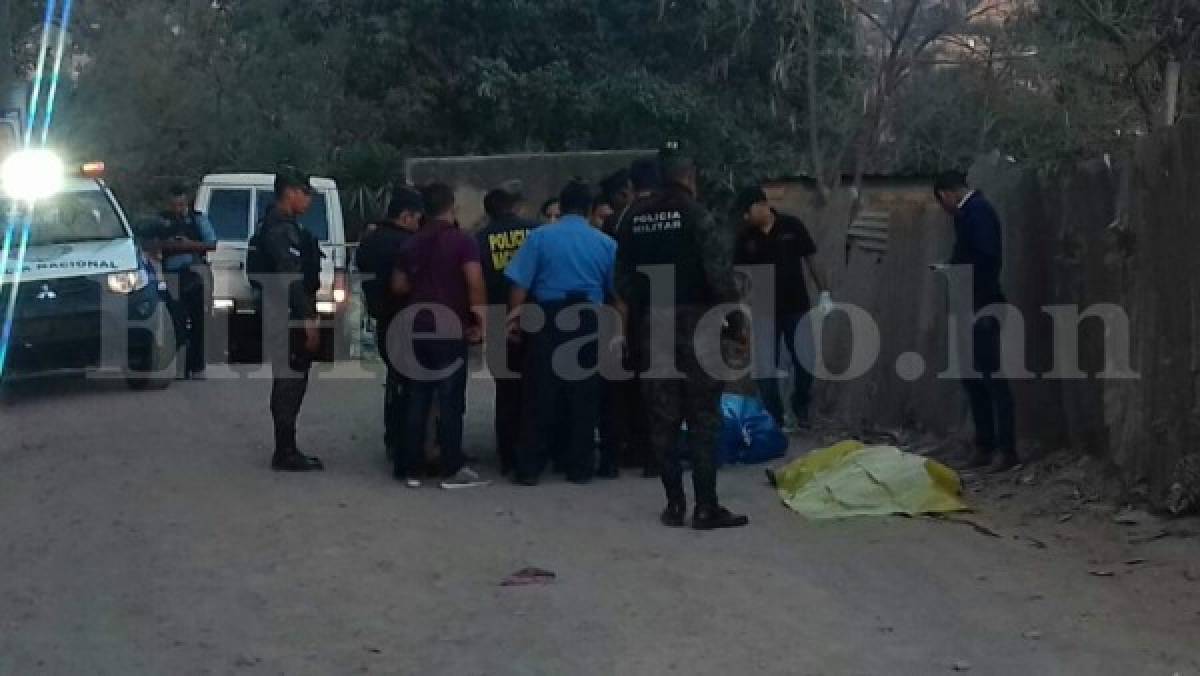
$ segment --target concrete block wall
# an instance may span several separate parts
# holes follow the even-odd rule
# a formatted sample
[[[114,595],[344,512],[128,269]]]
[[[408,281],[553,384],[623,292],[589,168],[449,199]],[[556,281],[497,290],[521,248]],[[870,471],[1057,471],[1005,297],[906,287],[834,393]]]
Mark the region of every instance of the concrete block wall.
[[[456,190],[460,223],[465,229],[474,230],[485,220],[481,201],[487,192],[509,181],[518,180],[522,183],[525,199],[525,216],[532,218],[545,200],[558,194],[568,181],[577,176],[594,183],[622,168],[628,168],[636,158],[656,155],[654,150],[615,150],[604,151],[423,158],[407,160],[405,174],[410,183],[418,185],[436,181],[446,183]]]

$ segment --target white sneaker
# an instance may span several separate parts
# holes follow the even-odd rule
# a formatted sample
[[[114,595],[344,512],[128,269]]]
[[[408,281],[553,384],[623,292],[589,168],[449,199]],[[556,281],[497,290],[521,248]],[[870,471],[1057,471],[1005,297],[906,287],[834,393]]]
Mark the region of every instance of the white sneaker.
[[[409,478],[405,480],[405,483],[408,488],[414,489],[421,488],[422,484],[421,480],[416,478]]]
[[[483,480],[474,470],[468,467],[463,467],[453,476],[446,479],[441,482],[441,488],[448,490],[467,488],[480,487],[490,485],[490,481]]]

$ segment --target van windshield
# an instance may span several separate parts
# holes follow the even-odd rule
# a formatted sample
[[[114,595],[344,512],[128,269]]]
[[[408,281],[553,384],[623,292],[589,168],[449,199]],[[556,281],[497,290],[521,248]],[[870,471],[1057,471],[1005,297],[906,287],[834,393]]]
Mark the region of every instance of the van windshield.
[[[0,212],[5,223],[14,223],[19,227],[29,222],[29,246],[64,244],[85,241],[107,241],[127,237],[127,233],[111,202],[102,191],[94,190],[81,192],[65,192],[48,199],[38,201],[32,210],[22,204],[16,204],[10,199],[0,199]]]
[[[318,241],[329,241],[329,229],[326,199],[323,193],[318,192],[313,194],[311,206],[307,213],[300,218],[300,222]],[[262,221],[268,210],[274,203],[274,191],[261,189],[257,192],[257,211],[256,222]]]

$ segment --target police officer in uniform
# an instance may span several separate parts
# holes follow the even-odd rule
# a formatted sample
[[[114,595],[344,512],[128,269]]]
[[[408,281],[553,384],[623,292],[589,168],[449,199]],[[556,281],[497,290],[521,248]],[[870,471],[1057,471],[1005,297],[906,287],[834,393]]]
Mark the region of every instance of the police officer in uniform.
[[[212,285],[212,276],[205,256],[216,248],[216,235],[213,227],[205,215],[192,209],[187,188],[177,184],[169,190],[167,209],[160,213],[156,229],[148,246],[161,252],[171,294],[170,308],[179,345],[186,348],[186,358],[180,370],[181,378],[203,379],[206,368],[205,335],[205,321],[209,310],[208,291]]]
[[[356,251],[355,262],[360,273],[364,275],[362,286],[367,311],[376,324],[376,342],[387,369],[384,403],[385,443],[388,459],[393,461],[400,455],[404,436],[405,390],[402,376],[392,364],[387,353],[387,333],[391,321],[402,308],[403,300],[390,291],[392,275],[400,261],[401,252],[413,234],[418,230],[424,206],[420,193],[408,187],[400,187],[393,192],[384,220],[371,225]]]
[[[484,204],[489,222],[477,235],[488,302],[489,306],[507,306],[511,285],[505,275],[506,268],[537,224],[521,217],[517,212],[522,197],[515,183],[491,190],[485,197]],[[514,467],[516,450],[522,425],[523,412],[524,378],[521,373],[525,357],[524,342],[518,335],[507,340],[503,357],[507,359],[507,372],[496,362],[503,355],[489,353],[485,355],[494,377],[496,389],[495,406],[495,433],[501,472],[507,476]],[[518,377],[500,377],[506,373],[512,373]]]
[[[642,468],[644,478],[659,478],[660,469],[651,447],[647,411],[643,399],[643,389],[636,372],[634,378],[613,384],[611,420],[619,465]],[[632,207],[639,201],[651,198],[661,185],[661,174],[658,158],[646,157],[634,161],[628,173],[630,195],[626,201],[617,200],[622,206],[613,216],[611,225],[606,225],[605,230],[619,241],[619,232],[628,226],[628,216]],[[626,366],[632,371],[626,355]]]
[[[544,313],[545,325],[531,337],[526,365],[533,392],[526,407],[526,426],[516,458],[515,482],[529,486],[536,485],[552,454],[559,404],[564,404],[568,438],[562,459],[568,481],[587,484],[597,472],[595,437],[602,391],[599,373],[590,373],[599,357],[595,341],[579,350],[581,374],[561,373],[554,357],[560,347],[598,333],[599,311],[611,291],[616,246],[612,239],[590,225],[587,218],[593,199],[589,185],[575,180],[563,189],[559,199],[564,214],[558,223],[534,230],[504,272],[512,284],[510,307],[516,310],[528,301],[536,302]],[[560,316],[578,312],[578,322],[560,321]],[[509,330],[515,333],[515,322]]]
[[[313,190],[309,177],[293,167],[285,167],[276,174],[274,186],[276,201],[266,214],[255,237],[262,263],[248,266],[257,277],[263,288],[264,350],[270,355],[273,377],[270,407],[274,422],[275,444],[272,467],[276,471],[304,472],[325,469],[320,459],[302,454],[296,445],[296,422],[307,388],[312,361],[321,348],[316,308],[316,295],[320,285],[320,260],[322,255],[316,238],[298,222],[311,206]],[[302,327],[297,331],[291,326],[298,323]]]
[[[718,501],[715,453],[721,420],[720,403],[723,382],[702,366],[720,360],[721,339],[718,330],[711,335],[696,335],[699,322],[716,304],[737,303],[738,294],[734,279],[732,231],[719,226],[708,211],[696,199],[696,170],[693,161],[674,152],[662,158],[664,188],[631,207],[618,233],[616,288],[627,309],[628,322],[634,338],[631,349],[640,372],[650,417],[652,447],[662,462],[662,479],[668,504],[660,520],[669,527],[683,527],[687,510],[681,461],[677,448],[682,423],[687,425],[696,504],[691,526],[701,531],[747,525],[749,518],[727,511]],[[651,280],[639,267],[661,265],[674,272],[674,299],[663,299],[651,293]],[[746,340],[736,313],[727,320],[742,341]]]

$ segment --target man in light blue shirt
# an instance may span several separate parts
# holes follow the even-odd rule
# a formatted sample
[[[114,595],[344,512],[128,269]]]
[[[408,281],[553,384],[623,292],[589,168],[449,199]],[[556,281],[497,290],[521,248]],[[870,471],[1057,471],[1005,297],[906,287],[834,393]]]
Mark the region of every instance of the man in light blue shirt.
[[[168,195],[167,209],[160,213],[158,227],[152,238],[153,246],[162,253],[163,265],[171,292],[170,307],[175,324],[177,340],[180,346],[186,346],[186,362],[180,370],[181,377],[203,379],[206,365],[204,324],[209,309],[208,292],[212,284],[211,272],[207,265],[207,254],[215,249],[217,240],[213,226],[205,215],[192,209],[187,188],[183,186],[172,186]]]
[[[545,327],[531,336],[525,373],[532,392],[525,410],[525,427],[515,461],[515,481],[524,485],[535,485],[548,462],[559,409],[565,407],[570,430],[568,448],[563,458],[568,481],[587,484],[597,471],[594,438],[602,392],[599,374],[580,379],[555,372],[552,364],[555,351],[568,342],[598,334],[598,310],[611,296],[616,250],[615,241],[589,224],[587,217],[593,201],[592,189],[578,179],[567,185],[559,198],[564,216],[556,223],[533,230],[504,272],[511,284],[510,307],[518,308],[532,300],[545,314]],[[579,350],[580,369],[595,370],[598,357],[597,338]],[[579,327],[574,330],[559,329],[558,316],[569,310],[580,315]]]
[[[540,303],[563,302],[570,294],[585,294],[590,302],[597,304],[605,303],[612,285],[616,246],[615,240],[590,225],[585,215],[592,205],[590,197],[583,214],[570,211],[563,205],[564,214],[557,223],[533,230],[505,271],[506,276],[522,295],[521,301],[528,299]],[[590,191],[586,184],[572,183],[564,192],[574,190]]]

